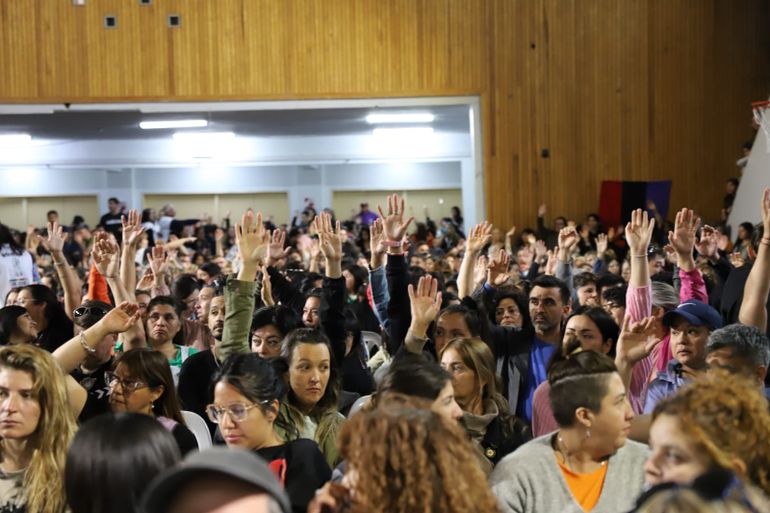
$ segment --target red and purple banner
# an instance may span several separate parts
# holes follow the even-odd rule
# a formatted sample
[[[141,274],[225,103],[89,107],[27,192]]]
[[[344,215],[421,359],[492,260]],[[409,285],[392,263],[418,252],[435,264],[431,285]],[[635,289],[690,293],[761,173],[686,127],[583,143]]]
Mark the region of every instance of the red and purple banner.
[[[671,187],[671,180],[644,182],[630,181],[603,181],[601,188],[599,214],[605,227],[622,225],[629,221],[632,210],[639,208],[646,208],[649,201],[654,203],[658,212],[666,219],[669,204]]]

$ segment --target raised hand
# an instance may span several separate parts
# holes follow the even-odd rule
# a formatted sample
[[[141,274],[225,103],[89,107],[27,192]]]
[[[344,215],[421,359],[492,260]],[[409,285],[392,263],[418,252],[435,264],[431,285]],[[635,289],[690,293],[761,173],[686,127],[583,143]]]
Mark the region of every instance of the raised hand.
[[[342,248],[343,238],[341,234],[341,224],[339,220],[336,222],[336,226],[332,229],[332,224],[331,215],[325,212],[321,212],[313,221],[316,231],[319,235],[320,245],[320,249],[322,253],[327,260],[338,261],[342,259]]]
[[[404,220],[405,210],[405,200],[402,198],[399,203],[398,193],[388,196],[388,215],[384,214],[382,208],[378,205],[378,210],[383,221],[384,231],[388,241],[401,241],[404,237],[409,226],[414,219],[414,216],[410,216],[406,221]]]
[[[670,244],[677,253],[677,259],[679,267],[687,271],[694,269],[693,250],[695,244],[697,231],[700,226],[700,218],[690,209],[684,208],[676,214],[674,230],[668,232],[668,239]]]
[[[543,240],[537,240],[534,246],[535,256],[535,260],[541,265],[547,257],[548,251],[546,244]]]
[[[144,231],[141,225],[141,216],[135,208],[128,211],[128,215],[121,218],[122,226],[122,238],[124,246],[130,246],[135,247],[138,243],[140,239],[140,236]]]
[[[655,223],[655,218],[650,219],[646,211],[639,209],[635,209],[632,213],[630,222],[626,224],[625,231],[626,240],[629,246],[631,256],[646,256],[647,250],[651,240]]]
[[[243,263],[256,273],[256,267],[264,261],[266,254],[269,241],[269,235],[264,227],[262,219],[262,213],[258,212],[255,217],[253,211],[249,210],[242,217],[242,223],[234,225],[236,243]]]
[[[506,237],[509,239],[513,239],[517,230],[517,226],[513,225],[506,234]]]
[[[500,249],[497,254],[489,262],[487,266],[487,282],[493,286],[498,286],[504,284],[510,277],[508,273],[510,262],[510,256],[504,249]]]
[[[430,275],[425,275],[420,278],[416,291],[412,284],[408,284],[408,292],[410,301],[412,322],[410,327],[413,335],[419,338],[425,338],[428,328],[438,315],[441,308],[442,293],[438,291],[438,281]]]
[[[371,254],[370,265],[372,269],[377,269],[383,265],[384,256],[387,251],[387,247],[385,244],[385,234],[382,219],[375,219],[370,226],[370,248]]]
[[[631,322],[630,317],[626,316],[624,319],[622,329],[618,339],[616,350],[616,360],[623,363],[627,366],[631,366],[649,356],[657,345],[662,341],[655,336],[655,326],[656,320],[654,316],[643,319],[638,322]]]
[[[474,290],[479,287],[483,285],[486,279],[487,271],[488,259],[486,255],[481,255],[474,261],[473,278]]]
[[[476,254],[480,252],[492,239],[492,232],[493,228],[492,224],[487,221],[483,221],[483,222],[474,226],[469,233],[465,244],[466,246],[466,251]]]
[[[217,227],[214,232],[215,242],[219,243],[223,243],[225,238],[225,231],[221,228]]]
[[[138,305],[126,302],[122,302],[106,314],[98,323],[100,328],[107,333],[122,333],[128,330],[138,321],[141,316]]]
[[[557,253],[558,259],[564,262],[569,261],[572,250],[576,245],[579,239],[576,229],[573,227],[568,226],[559,230],[558,239],[558,249]]]
[[[53,256],[57,256],[63,251],[63,247],[66,240],[67,236],[63,231],[63,227],[56,222],[52,223],[49,222],[47,226],[48,236],[45,238],[39,235],[36,236],[40,243],[42,243],[45,249],[50,252]]]
[[[331,215],[325,212],[321,212],[313,221],[316,231],[319,235],[320,244],[320,248],[326,260],[325,272],[327,277],[332,278],[338,278],[342,275],[341,262],[343,254],[342,249],[343,239],[340,221],[338,219],[333,230],[332,226]]]
[[[272,293],[272,286],[270,276],[265,266],[262,272],[262,279],[261,298],[263,302],[267,306],[274,306],[275,304]]]
[[[147,255],[148,262],[155,281],[157,283],[162,280],[169,266],[169,256],[162,242],[158,241],[155,246]]]
[[[718,253],[718,234],[714,228],[708,225],[704,225],[701,230],[701,235],[700,239],[695,246],[699,254],[704,257],[711,260],[716,260]]]
[[[276,262],[287,257],[291,250],[292,247],[284,248],[285,244],[286,232],[277,229],[272,232],[272,236],[267,247],[266,259],[268,267],[269,266],[275,265]]]
[[[113,279],[117,277],[119,266],[119,248],[116,242],[112,241],[106,233],[100,233],[94,245],[92,255],[97,269],[102,276],[109,279]]]
[[[745,266],[745,260],[740,252],[734,252],[729,255],[729,259],[731,264],[734,268],[739,268]]]
[[[597,252],[597,256],[599,259],[603,258],[608,248],[608,238],[606,234],[598,234],[596,240]]]
[[[137,290],[149,290],[152,286],[154,282],[154,274],[150,268],[145,270],[145,271],[136,286]]]
[[[538,207],[537,216],[542,218],[543,216],[544,218],[547,212],[547,205],[544,203]]]

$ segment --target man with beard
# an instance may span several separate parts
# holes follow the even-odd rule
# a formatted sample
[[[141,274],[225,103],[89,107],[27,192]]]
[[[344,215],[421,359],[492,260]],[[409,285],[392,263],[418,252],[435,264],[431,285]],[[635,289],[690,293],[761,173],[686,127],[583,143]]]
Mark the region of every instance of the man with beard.
[[[197,353],[189,357],[182,365],[179,376],[178,393],[183,410],[195,412],[205,420],[213,436],[216,430],[216,425],[210,421],[205,411],[207,405],[213,402],[212,378],[220,364],[217,355],[217,348],[222,339],[225,316],[225,300],[221,289],[214,289],[214,297],[210,300],[207,324],[215,341],[211,348]]]

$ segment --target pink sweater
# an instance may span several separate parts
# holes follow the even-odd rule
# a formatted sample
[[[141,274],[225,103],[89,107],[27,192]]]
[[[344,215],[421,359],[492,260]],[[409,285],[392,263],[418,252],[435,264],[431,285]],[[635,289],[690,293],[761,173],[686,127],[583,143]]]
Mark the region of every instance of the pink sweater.
[[[673,358],[670,343],[670,333],[667,331],[663,339],[650,356],[636,364],[632,372],[632,377],[628,393],[633,410],[637,414],[643,413],[648,384],[657,372],[665,369],[667,364]],[[633,323],[652,315],[652,301],[651,284],[643,287],[629,286],[626,298],[626,314]],[[680,302],[684,302],[690,299],[695,299],[708,304],[708,298],[706,286],[700,271],[696,269],[688,272],[679,269],[680,285]]]

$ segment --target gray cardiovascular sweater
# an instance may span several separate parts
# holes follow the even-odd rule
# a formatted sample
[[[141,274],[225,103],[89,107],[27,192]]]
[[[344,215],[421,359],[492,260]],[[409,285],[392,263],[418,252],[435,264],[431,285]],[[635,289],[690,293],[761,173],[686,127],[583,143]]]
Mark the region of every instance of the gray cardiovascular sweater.
[[[559,467],[551,445],[552,433],[532,440],[504,458],[496,467],[490,477],[490,483],[503,513],[585,513],[573,497]],[[628,440],[625,445],[609,459],[607,472],[601,496],[591,513],[622,513],[632,510],[644,484],[643,466],[649,454],[648,446]]]

